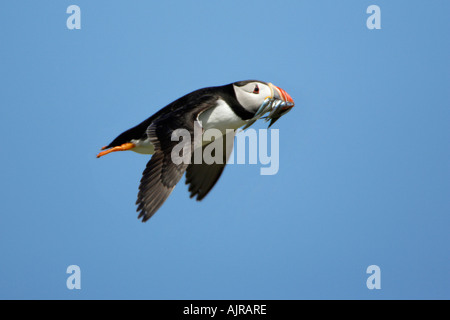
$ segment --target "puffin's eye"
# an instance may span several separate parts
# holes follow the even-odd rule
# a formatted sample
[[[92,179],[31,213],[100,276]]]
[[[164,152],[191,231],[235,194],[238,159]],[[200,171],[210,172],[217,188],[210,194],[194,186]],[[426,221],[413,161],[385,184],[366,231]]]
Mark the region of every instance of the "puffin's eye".
[[[254,94],[258,94],[259,93],[259,89],[258,85],[255,85],[255,87],[253,91]]]

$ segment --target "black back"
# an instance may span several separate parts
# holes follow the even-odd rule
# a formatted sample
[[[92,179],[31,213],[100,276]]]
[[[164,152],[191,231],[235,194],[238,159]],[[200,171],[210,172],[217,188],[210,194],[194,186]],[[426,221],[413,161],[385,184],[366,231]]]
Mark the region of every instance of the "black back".
[[[114,139],[107,147],[108,148],[119,146],[134,139],[145,139],[147,135],[146,131],[153,121],[161,117],[167,117],[176,111],[178,112],[187,106],[191,107],[196,105],[195,102],[196,100],[200,101],[202,97],[214,95],[223,100],[232,107],[233,111],[240,117],[245,120],[253,117],[253,113],[249,112],[238,103],[232,84],[222,86],[210,87],[199,89],[183,96],[163,108],[144,121],[132,128],[124,132]]]

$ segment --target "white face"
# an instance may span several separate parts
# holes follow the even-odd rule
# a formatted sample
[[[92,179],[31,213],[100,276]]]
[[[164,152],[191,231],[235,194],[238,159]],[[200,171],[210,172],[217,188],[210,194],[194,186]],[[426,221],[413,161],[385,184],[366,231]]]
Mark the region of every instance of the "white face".
[[[266,83],[258,81],[244,81],[242,82],[238,82],[233,85],[238,102],[247,110],[252,112],[256,112],[263,103],[266,98],[273,96],[272,88]]]

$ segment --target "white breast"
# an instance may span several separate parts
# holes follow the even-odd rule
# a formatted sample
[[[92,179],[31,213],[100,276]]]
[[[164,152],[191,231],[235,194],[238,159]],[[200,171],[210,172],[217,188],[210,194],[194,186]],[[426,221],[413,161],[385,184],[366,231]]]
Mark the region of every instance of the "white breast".
[[[217,106],[207,110],[200,114],[199,119],[202,123],[202,127],[206,130],[211,128],[215,128],[221,130],[224,134],[226,131],[226,129],[237,129],[242,126],[247,122],[238,117],[231,108],[226,102],[222,100],[218,100]]]
[[[202,127],[206,130],[213,128],[218,129],[225,134],[227,129],[237,129],[247,123],[234,113],[230,106],[223,100],[218,100],[217,106],[207,110],[199,115],[199,119],[202,123]],[[131,142],[136,145],[132,150],[132,151],[143,154],[154,154],[154,145],[150,142],[150,138],[145,140],[132,140]]]

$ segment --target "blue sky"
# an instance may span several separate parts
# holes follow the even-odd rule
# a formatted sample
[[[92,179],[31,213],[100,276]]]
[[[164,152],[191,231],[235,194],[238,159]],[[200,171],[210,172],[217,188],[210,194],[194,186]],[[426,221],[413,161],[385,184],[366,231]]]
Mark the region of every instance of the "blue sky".
[[[4,1],[0,15],[0,78],[2,155],[1,159],[0,274],[0,299],[450,299],[450,164],[449,18],[449,1],[371,1],[43,1]],[[97,151],[124,130],[132,127],[178,97],[201,87],[226,84],[247,78],[271,82],[286,90],[296,102],[295,108],[272,127],[280,130],[280,171],[274,176],[260,176],[260,165],[229,165],[213,190],[201,203],[190,199],[183,179],[163,207],[146,224],[137,220],[135,202],[141,174],[149,157],[130,152],[116,153],[96,160]],[[66,29],[66,8],[73,3],[81,7],[81,30]],[[366,8],[374,3],[381,8],[381,30],[368,30]],[[78,265],[81,269],[81,290],[67,290],[67,266]],[[381,268],[381,290],[368,290],[366,268],[372,264]],[[254,127],[266,128],[262,122]]]

